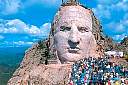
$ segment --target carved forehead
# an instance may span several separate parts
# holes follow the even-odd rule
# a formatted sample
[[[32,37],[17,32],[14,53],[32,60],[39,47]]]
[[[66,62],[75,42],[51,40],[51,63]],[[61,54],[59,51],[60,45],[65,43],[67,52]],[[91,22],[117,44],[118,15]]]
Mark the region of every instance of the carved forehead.
[[[63,6],[65,7],[61,7],[60,12],[60,14],[61,16],[67,14],[65,15],[70,15],[75,13],[76,14],[83,17],[86,15],[87,17],[87,15],[90,16],[90,10],[88,9],[83,8],[85,7],[77,6]],[[75,16],[75,15],[74,14],[74,16]]]
[[[91,13],[89,9],[85,9],[84,7],[80,6],[63,6],[65,7],[61,7],[60,11],[56,14],[56,16],[54,20],[55,24],[53,25],[57,24],[56,25],[55,29],[57,26],[59,27],[64,24],[66,23],[68,25],[73,23],[77,23],[77,25],[82,25],[80,26],[84,25],[82,26],[86,25],[90,27],[91,29],[92,27],[92,20]]]
[[[83,19],[82,22],[83,20],[86,21],[91,21],[91,15],[90,10],[84,8],[80,6],[64,6],[66,7],[62,7],[60,10],[59,17],[60,15],[60,20],[64,21],[67,20],[76,20]]]

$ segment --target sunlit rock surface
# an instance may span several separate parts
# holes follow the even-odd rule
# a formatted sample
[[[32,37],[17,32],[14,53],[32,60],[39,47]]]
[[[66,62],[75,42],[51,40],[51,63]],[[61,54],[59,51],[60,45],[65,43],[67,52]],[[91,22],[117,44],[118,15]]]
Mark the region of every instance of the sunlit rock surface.
[[[15,76],[9,81],[8,85],[23,85],[21,84],[26,85],[67,85],[70,79],[69,79],[71,71],[71,65],[65,64],[63,65],[55,64],[45,65],[41,64],[38,66],[33,67],[30,72],[25,71],[23,72],[27,72],[21,76],[16,76],[15,78]]]
[[[49,47],[47,47],[47,42],[43,41],[44,42],[39,42],[26,51],[25,57],[24,57],[22,62],[21,62],[20,66],[14,73],[12,77],[8,82],[8,85],[66,85],[69,83],[68,79],[69,81],[72,65],[72,63],[68,62],[65,63],[64,65],[65,61],[61,64],[63,60],[57,55],[56,50],[58,49],[54,49],[54,44],[49,46],[51,47],[51,48],[49,52],[47,53]],[[65,15],[59,20],[61,20],[60,23],[63,23],[63,21],[68,21],[64,19],[69,19],[67,18],[68,16],[70,21],[70,16],[68,15],[74,14],[70,12],[75,10],[76,14],[74,17],[75,19],[81,21],[82,19],[83,23],[77,23],[80,24],[84,25],[84,23],[88,23],[87,24],[90,28],[89,34],[87,29],[87,31],[86,37],[84,35],[85,41],[82,42],[81,48],[84,48],[85,53],[82,54],[81,58],[74,58],[76,59],[75,61],[82,59],[85,57],[90,57],[88,56],[97,57],[102,57],[104,49],[105,38],[104,37],[101,32],[102,32],[101,29],[102,29],[99,22],[96,18],[91,10],[89,9],[83,10],[85,9],[84,7],[77,4],[71,4],[73,3],[63,6],[61,6],[62,11],[59,10],[58,13],[60,12],[60,15],[63,14]],[[53,39],[50,39],[50,44],[54,42]],[[56,24],[57,26],[54,25],[54,27],[56,27],[57,27],[62,24]],[[57,28],[53,28],[50,30],[55,31],[56,29]],[[50,35],[48,39],[52,37],[53,38],[55,37],[51,35]],[[81,20],[79,20],[79,14],[81,18],[82,16]],[[83,20],[82,18],[85,18],[89,20]],[[60,38],[57,40],[61,40],[64,38]],[[72,27],[75,27],[74,23]],[[66,59],[68,60],[66,61],[70,61],[68,58]],[[57,20],[56,17],[55,15],[55,20]],[[74,34],[76,32],[75,30]],[[74,6],[69,6],[72,5]],[[77,13],[78,10],[78,15]],[[73,18],[72,16],[71,19]],[[77,8],[77,12],[76,10]],[[54,20],[53,22],[55,22]],[[71,24],[70,22],[69,24]],[[53,25],[51,26],[53,27]],[[87,49],[87,53],[86,51]],[[72,55],[71,57],[73,57]],[[80,42],[81,44],[81,41]],[[87,43],[88,42],[90,43]],[[49,56],[51,57],[48,57]],[[46,64],[48,65],[45,65]]]

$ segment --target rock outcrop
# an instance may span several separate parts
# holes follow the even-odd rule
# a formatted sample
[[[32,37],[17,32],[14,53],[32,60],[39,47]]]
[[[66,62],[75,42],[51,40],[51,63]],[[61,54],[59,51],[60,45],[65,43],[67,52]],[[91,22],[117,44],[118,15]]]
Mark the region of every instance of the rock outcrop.
[[[120,43],[116,43],[116,46],[113,48],[118,51],[122,51],[124,54],[125,59],[128,61],[128,37],[125,37]]]
[[[121,41],[120,45],[121,43],[121,45],[124,49],[125,50],[121,50],[128,54],[128,37],[126,37]]]
[[[49,52],[47,52],[48,50],[47,44],[47,40],[45,41],[40,41],[32,46],[31,48],[27,50],[24,57],[22,62],[21,62],[20,66],[14,73],[12,77],[8,82],[8,85],[68,85],[69,80],[72,66],[72,64],[67,64],[61,65],[56,63],[58,63],[57,57],[53,54]],[[97,46],[97,52],[101,55],[103,55],[103,52],[105,48],[104,46],[105,42],[105,40],[104,36],[102,32],[102,28],[98,20],[94,15],[93,13],[92,16],[93,23],[92,26],[93,30],[92,34],[93,33],[95,37],[95,39],[98,45]],[[72,4],[75,5],[77,4]],[[49,65],[44,65],[47,64]]]
[[[125,37],[121,42],[122,45],[128,46],[128,37]]]
[[[13,76],[12,80],[11,78],[10,81],[9,80],[8,85],[68,85],[69,80],[71,71],[71,65],[66,64],[62,65],[58,64],[53,64],[47,65],[41,64],[37,66],[32,66],[34,67],[30,70],[32,71],[24,71],[20,73],[24,73],[22,74],[21,74],[18,76]]]
[[[34,70],[34,68],[35,68],[42,64],[42,68],[45,67],[45,63],[47,58],[45,55],[45,53],[47,49],[46,44],[46,40],[42,40],[44,41],[38,41],[40,42],[36,43],[30,48],[25,52],[25,55],[21,63],[19,68],[17,69],[16,70],[13,75],[11,79],[8,81],[8,85],[18,85],[18,83],[23,81],[26,77],[28,80],[28,74],[29,76],[30,72]],[[52,55],[50,56],[48,60],[49,64],[56,64],[56,62],[57,64],[56,57],[52,57]],[[47,65],[46,68],[48,68]],[[42,71],[41,69],[40,71]],[[41,85],[40,83],[39,85]]]
[[[128,54],[128,37],[126,37],[119,43],[115,43],[114,50],[121,51],[122,51],[127,54]]]

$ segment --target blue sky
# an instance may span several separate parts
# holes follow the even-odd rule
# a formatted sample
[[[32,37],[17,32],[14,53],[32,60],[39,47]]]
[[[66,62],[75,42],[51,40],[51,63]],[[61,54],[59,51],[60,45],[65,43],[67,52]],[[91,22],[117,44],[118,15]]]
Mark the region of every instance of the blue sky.
[[[50,23],[52,22],[53,18],[59,7],[61,3],[61,0],[0,0],[0,46],[29,46],[40,39],[43,39],[44,36],[47,36],[50,28]],[[124,37],[128,36],[128,7],[128,0],[80,0],[80,3],[90,8],[94,11],[94,13],[100,21],[103,27],[103,30],[105,34],[112,37],[115,41],[119,41],[123,39]]]

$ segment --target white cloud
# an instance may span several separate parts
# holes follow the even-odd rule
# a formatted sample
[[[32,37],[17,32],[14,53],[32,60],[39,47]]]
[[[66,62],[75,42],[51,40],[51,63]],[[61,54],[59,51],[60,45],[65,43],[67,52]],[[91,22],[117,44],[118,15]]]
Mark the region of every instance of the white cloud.
[[[107,30],[111,31],[113,33],[124,33],[125,32],[125,28],[123,24],[122,23],[110,22],[112,23],[107,23],[109,24],[105,25],[107,28]]]
[[[98,4],[97,5],[94,9],[93,7],[93,10],[96,15],[97,16],[102,20],[104,18],[113,18],[113,16],[112,16],[110,15],[114,13],[112,12],[116,12],[120,10],[121,12],[120,13],[123,11],[127,13],[128,15],[128,8],[127,10],[128,4],[128,0],[106,0],[100,1],[102,0],[96,0]],[[114,18],[115,17],[117,16],[114,16]]]
[[[47,23],[43,24],[40,28],[42,28],[40,30],[42,31],[43,35],[48,36],[48,35],[50,31],[49,27],[50,29],[51,27],[51,23]]]
[[[1,39],[5,39],[6,40],[2,41],[0,46],[13,46],[11,47],[18,46],[31,46],[33,43],[34,42],[38,41],[40,39],[46,38],[48,35],[50,31],[51,25],[50,23],[45,23],[40,27],[35,26],[33,25],[29,25],[18,19],[10,20],[6,20],[0,19],[0,41]],[[12,39],[9,38],[11,37]],[[9,36],[10,35],[12,36]]]
[[[13,19],[15,20],[10,20],[5,24],[8,26],[10,26],[15,27],[20,29],[27,28],[27,25],[25,23],[18,19]]]
[[[108,19],[113,17],[111,15],[113,12],[114,11],[122,10],[121,11],[127,10],[128,4],[128,0],[127,2],[124,0],[119,0],[121,1],[117,0],[106,0],[100,1],[102,0],[96,0],[98,4],[97,5],[94,9],[93,7],[93,10],[96,15],[97,16],[102,20],[104,18]]]
[[[46,3],[50,5],[56,5],[62,2],[60,1],[62,0],[41,0],[42,2],[42,3],[46,4]]]
[[[109,23],[106,25],[104,25],[108,28],[105,28],[111,31],[111,32],[119,35],[121,34],[122,36],[123,34],[128,35],[128,14],[126,13],[122,20],[119,21],[121,22],[117,22],[113,21]]]
[[[40,35],[42,33],[40,29],[35,26],[32,25],[28,31],[27,30],[25,31],[31,34],[36,34],[34,35],[39,34]]]
[[[17,10],[19,10],[21,6],[19,5],[21,5],[21,1],[19,0],[0,0],[0,10],[1,14],[8,15],[9,14],[13,14],[17,12],[19,11]]]
[[[24,8],[28,7],[35,4],[41,4],[46,7],[59,7],[61,3],[61,0],[26,0],[24,3]]]
[[[103,6],[103,5],[100,4],[96,6],[98,7],[96,8],[91,9],[94,11],[95,15],[99,17],[99,19],[105,18],[108,19],[111,17],[111,14],[108,7]]]
[[[30,42],[20,41],[16,41],[18,42],[13,42],[13,45],[19,46],[24,45],[32,45],[33,43],[34,42]]]
[[[4,39],[4,36],[0,35],[0,40]]]
[[[117,8],[124,11],[128,11],[127,6],[128,8],[128,1],[127,0],[123,0],[113,6],[113,8]]]
[[[114,35],[112,38],[117,41],[120,41],[124,39],[124,37],[128,36],[124,33],[125,34],[118,35]]]
[[[39,28],[36,26],[32,25],[28,25],[26,24],[22,21],[18,19],[13,19],[15,20],[2,20],[4,21],[1,21],[5,23],[0,23],[0,33],[14,33],[23,34],[27,34],[37,36],[47,36],[49,33],[51,24],[49,23],[45,23],[40,27]]]
[[[119,2],[121,0],[101,0],[103,1],[99,0],[95,0],[100,4],[107,5],[111,5]]]
[[[110,35],[115,40],[119,39],[120,40],[126,36],[128,36],[128,8],[127,10],[128,4],[128,0],[106,0],[100,1],[102,0],[96,0],[98,4],[97,5],[94,9],[93,7],[93,10],[95,14],[100,20],[103,26],[103,28],[106,32],[107,35],[107,32],[109,36]]]
[[[0,47],[14,47],[27,46],[32,46],[30,45],[34,44],[34,42],[26,41],[11,41],[13,42],[7,41],[3,41],[0,45]]]
[[[42,6],[49,7],[59,7],[61,3],[61,0],[23,0],[25,1],[19,0],[0,0],[0,15],[8,15],[18,13],[20,10],[20,12],[24,12],[24,9],[30,6],[37,4],[42,4]]]

